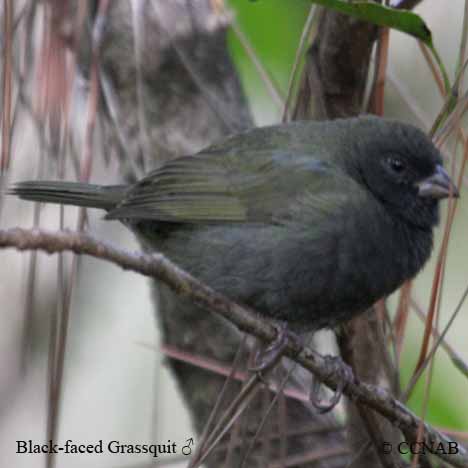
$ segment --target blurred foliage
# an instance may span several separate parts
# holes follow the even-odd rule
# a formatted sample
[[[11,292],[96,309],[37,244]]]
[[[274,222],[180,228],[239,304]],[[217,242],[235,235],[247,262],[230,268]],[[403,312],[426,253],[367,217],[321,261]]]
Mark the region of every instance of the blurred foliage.
[[[229,5],[234,12],[238,24],[249,40],[261,62],[268,71],[272,79],[279,87],[284,95],[286,95],[290,71],[292,67],[304,24],[311,6],[309,0],[296,0],[292,2],[286,2],[282,0],[273,0],[252,2],[247,0],[229,0]],[[265,85],[259,75],[236,35],[230,30],[228,37],[230,49],[238,70],[247,95],[251,101],[257,104],[252,109],[257,122],[264,124],[277,122],[280,118],[281,112],[273,103]]]
[[[427,421],[435,426],[445,428],[450,428],[456,430],[467,430],[466,414],[457,407],[458,400],[455,395],[457,392],[457,388],[456,384],[461,383],[458,378],[454,378],[454,373],[461,375],[442,351],[436,358],[435,368],[432,380],[430,396],[428,403]],[[407,342],[407,348],[402,357],[402,363],[400,371],[402,386],[404,389],[411,378],[419,351],[419,344],[410,338]],[[422,414],[422,407],[425,395],[425,388],[427,376],[427,370],[422,376],[416,385],[408,402],[408,406],[418,415]],[[446,384],[450,381],[450,385]]]

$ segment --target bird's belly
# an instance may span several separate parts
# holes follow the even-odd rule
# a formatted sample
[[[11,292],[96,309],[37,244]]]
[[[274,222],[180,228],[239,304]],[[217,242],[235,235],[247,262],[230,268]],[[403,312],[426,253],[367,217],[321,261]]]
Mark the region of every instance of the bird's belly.
[[[432,232],[420,233],[416,236],[406,231],[396,230],[369,238],[364,242],[355,242],[350,235],[340,240],[332,251],[324,252],[325,258],[330,258],[329,262],[317,258],[315,268],[311,266],[310,271],[319,268],[320,277],[309,277],[309,289],[302,286],[297,291],[292,284],[289,293],[289,302],[295,310],[294,315],[299,328],[315,329],[333,327],[352,318],[368,309],[378,300],[389,295],[399,288],[405,281],[414,277],[429,258],[432,247]],[[287,314],[281,315],[280,319],[287,320]],[[314,259],[310,258],[311,265]],[[303,291],[309,291],[308,295]]]
[[[234,301],[248,305],[262,314],[286,322],[303,331],[335,326],[366,310],[378,299],[391,293],[418,271],[429,255],[431,239],[421,248],[415,248],[400,236],[375,236],[364,242],[351,236],[329,240],[319,247],[310,243],[303,245],[293,239],[282,237],[282,232],[271,226],[186,226],[175,225],[160,229],[162,223],[155,223],[151,227],[146,221],[137,231],[144,234],[146,243],[159,250],[196,277]]]

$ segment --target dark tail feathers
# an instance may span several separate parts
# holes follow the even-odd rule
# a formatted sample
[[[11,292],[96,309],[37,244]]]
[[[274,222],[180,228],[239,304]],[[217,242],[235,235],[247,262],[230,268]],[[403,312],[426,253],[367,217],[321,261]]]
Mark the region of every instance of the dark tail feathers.
[[[17,195],[22,199],[31,201],[64,204],[87,207],[99,208],[109,210],[115,207],[122,199],[127,188],[123,185],[107,186],[94,185],[82,183],[54,181],[26,181],[15,184],[7,193]]]

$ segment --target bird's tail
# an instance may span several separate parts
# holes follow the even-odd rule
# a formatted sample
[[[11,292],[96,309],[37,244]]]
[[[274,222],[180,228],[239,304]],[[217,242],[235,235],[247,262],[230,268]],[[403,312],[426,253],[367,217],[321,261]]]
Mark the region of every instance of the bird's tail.
[[[19,196],[22,199],[31,201],[64,204],[87,207],[99,208],[109,210],[115,207],[122,199],[126,190],[125,185],[104,186],[73,182],[51,181],[26,181],[15,184],[7,193]]]

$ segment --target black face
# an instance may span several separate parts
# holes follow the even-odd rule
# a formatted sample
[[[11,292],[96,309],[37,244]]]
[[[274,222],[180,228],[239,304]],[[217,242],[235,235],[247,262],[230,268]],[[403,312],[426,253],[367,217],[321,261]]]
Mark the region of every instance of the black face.
[[[432,229],[438,222],[438,200],[457,192],[445,171],[440,153],[427,136],[417,128],[397,122],[388,122],[385,127],[379,126],[375,119],[370,119],[371,125],[360,136],[356,141],[360,155],[357,162],[360,179],[381,203],[385,205],[391,212],[413,225],[423,229]]]

